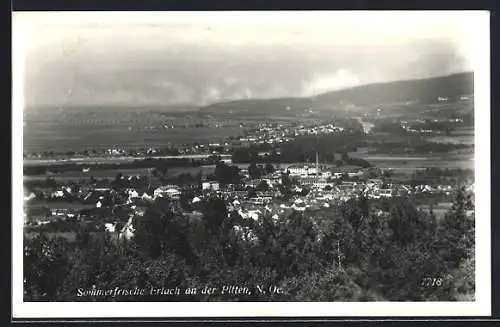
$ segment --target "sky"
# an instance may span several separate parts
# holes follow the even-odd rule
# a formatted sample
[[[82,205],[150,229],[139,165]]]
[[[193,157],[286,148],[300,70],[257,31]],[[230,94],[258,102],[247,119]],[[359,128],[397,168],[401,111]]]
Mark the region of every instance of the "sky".
[[[24,103],[28,106],[161,105],[186,104],[199,106],[216,102],[252,98],[294,97],[307,96],[363,84],[437,76],[473,70],[473,35],[470,31],[467,17],[458,13],[420,12],[407,13],[395,12],[336,12],[302,13],[298,12],[140,13],[14,13],[13,41],[18,52],[15,74],[23,76]]]

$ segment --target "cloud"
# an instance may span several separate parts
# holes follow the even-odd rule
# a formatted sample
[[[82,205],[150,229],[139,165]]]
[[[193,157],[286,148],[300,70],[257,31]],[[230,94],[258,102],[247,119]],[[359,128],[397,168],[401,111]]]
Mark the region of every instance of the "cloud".
[[[305,82],[303,88],[302,92],[301,92],[303,96],[308,96],[341,89],[344,88],[360,85],[361,82],[358,76],[344,69],[340,69],[333,74],[325,75],[318,76],[310,80]]]
[[[117,28],[98,26],[64,28],[56,25],[34,31],[26,53],[25,82],[25,102],[31,106],[98,105],[163,105],[183,103],[201,105],[213,102],[239,99],[306,96],[367,83],[436,76],[468,69],[465,47],[457,47],[452,33],[427,34],[414,28],[405,40],[400,32],[398,38],[383,37],[390,29],[386,26],[382,29],[370,28],[374,38],[362,38],[362,28],[350,30],[352,38],[346,37],[342,28],[308,28],[295,25],[289,28],[281,26],[220,26],[208,29],[193,24],[182,26],[124,26]]]

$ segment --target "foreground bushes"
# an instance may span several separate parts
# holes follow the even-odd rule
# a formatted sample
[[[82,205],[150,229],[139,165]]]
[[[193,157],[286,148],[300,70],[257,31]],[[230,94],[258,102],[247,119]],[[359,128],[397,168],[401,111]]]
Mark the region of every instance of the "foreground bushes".
[[[75,242],[40,235],[25,243],[25,301],[314,301],[339,301],[472,300],[474,292],[474,219],[465,215],[470,200],[463,189],[457,193],[454,204],[442,222],[438,223],[432,214],[417,211],[410,201],[403,199],[392,199],[387,215],[377,215],[364,199],[350,201],[338,207],[312,213],[294,213],[277,221],[267,216],[247,228],[232,214],[228,215],[223,200],[216,198],[208,200],[201,205],[204,217],[199,219],[183,217],[172,210],[169,201],[158,199],[134,225],[136,229],[135,237],[130,242],[118,243],[104,233],[91,235],[85,230],[79,231]],[[78,289],[163,288],[168,289],[179,288],[182,294],[137,296],[108,295],[104,297],[78,296]],[[246,294],[223,294],[182,293],[188,288],[218,287],[219,292],[224,285],[244,286],[251,290]],[[280,291],[274,292],[260,292],[270,287]]]

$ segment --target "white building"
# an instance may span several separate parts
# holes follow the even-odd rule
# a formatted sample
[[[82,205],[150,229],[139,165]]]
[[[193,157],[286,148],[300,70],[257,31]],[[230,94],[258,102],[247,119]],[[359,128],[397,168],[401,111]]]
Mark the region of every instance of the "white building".
[[[108,223],[107,223],[104,225],[107,232],[114,233],[115,231],[116,224]]]
[[[124,239],[129,240],[134,236],[135,230],[133,226],[133,217],[130,217],[128,221],[122,229],[119,235],[119,238],[120,240]]]
[[[145,192],[144,192],[141,198],[144,200],[149,201],[153,199],[153,197],[152,197]]]
[[[130,189],[129,188],[128,193],[129,198],[138,198],[139,196],[138,192],[136,190]]]
[[[343,173],[339,172],[335,172],[334,174],[333,172],[333,177],[337,179],[342,177],[343,175]]]
[[[314,175],[318,173],[319,171],[318,167],[303,165],[292,165],[287,168],[287,170],[290,174],[292,176],[301,176]]]
[[[32,191],[29,195],[24,197],[24,199],[25,201],[29,201],[35,199],[36,197],[36,196]]]
[[[378,192],[380,197],[383,197],[388,198],[392,197],[392,190],[390,189],[380,189]]]
[[[348,175],[350,177],[354,177],[358,176],[359,177],[363,175],[363,172],[359,171],[357,172],[349,172]]]
[[[321,173],[321,177],[328,178],[332,177],[332,172],[328,171],[324,171],[322,172]]]
[[[59,191],[56,191],[52,193],[52,197],[56,197],[56,198],[60,197],[64,197],[64,192],[61,190],[57,190]]]
[[[203,182],[202,185],[202,190],[210,190],[215,191],[219,190],[219,183],[217,182]]]
[[[161,197],[175,197],[180,196],[181,192],[178,190],[172,187],[173,186],[161,186],[154,190],[154,198]]]

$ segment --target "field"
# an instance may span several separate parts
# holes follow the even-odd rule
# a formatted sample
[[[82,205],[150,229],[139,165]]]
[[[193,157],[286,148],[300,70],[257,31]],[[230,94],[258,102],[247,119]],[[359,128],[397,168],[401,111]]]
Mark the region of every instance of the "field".
[[[202,143],[207,142],[219,142],[220,140],[229,136],[236,136],[242,134],[242,129],[238,127],[232,127],[210,128],[206,127],[194,128],[183,128],[165,129],[161,128],[137,130],[129,130],[128,126],[102,125],[80,125],[68,127],[69,126],[61,126],[55,123],[48,122],[46,123],[31,123],[29,130],[25,128],[24,137],[24,151],[28,152],[55,151],[80,151],[94,149],[106,149],[115,147],[126,148],[156,147],[169,146],[179,146],[184,143],[198,142]]]
[[[453,135],[451,136],[437,136],[428,138],[427,140],[431,142],[441,143],[462,144],[474,144],[474,135]]]
[[[420,155],[376,155],[370,154],[365,151],[351,152],[349,157],[366,159],[374,166],[378,168],[388,168],[400,173],[412,173],[417,170],[433,167],[443,169],[474,169],[474,153],[470,150],[461,150],[452,153],[426,156]],[[36,175],[24,175],[24,181],[42,181],[50,177],[57,181],[76,182],[83,180],[88,180],[92,177],[100,179],[114,179],[119,172],[126,176],[146,176],[150,175],[151,169],[147,168],[139,168],[137,169],[115,169],[93,170],[88,172],[76,171],[71,171],[58,174]],[[208,165],[199,167],[179,167],[169,168],[166,177],[171,178],[183,173],[188,173],[195,175],[201,171],[203,176],[213,173],[215,169],[215,165]],[[340,172],[350,171],[357,167],[351,166],[342,166],[334,169]],[[293,163],[281,163],[278,168],[284,169]],[[248,168],[249,164],[236,164],[240,169],[244,169]]]
[[[88,172],[76,171],[70,171],[62,173],[47,175],[24,175],[24,181],[44,181],[49,177],[54,179],[55,181],[66,182],[77,182],[83,180],[89,180],[92,176],[97,179],[106,179],[113,180],[119,172],[125,177],[132,176],[146,176],[150,175],[151,169],[147,168],[138,168],[136,169],[116,169],[94,170]],[[183,173],[188,173],[195,175],[201,171],[203,176],[213,173],[215,169],[215,166],[202,166],[198,167],[177,167],[169,168],[166,175],[167,178],[175,177]]]
[[[443,169],[458,169],[474,169],[474,154],[470,151],[464,151],[462,152],[458,152],[446,154],[432,155],[425,156],[419,155],[412,156],[410,155],[372,155],[364,153],[360,153],[356,155],[352,155],[352,157],[362,158],[368,161],[373,165],[379,168],[388,168],[403,172],[412,172],[419,169],[429,168],[431,167]]]
[[[85,204],[74,202],[64,202],[56,201],[58,202],[44,201],[34,201],[26,204],[27,207],[33,208],[46,207],[50,209],[73,209],[77,210],[94,208],[95,206],[96,205],[90,204]]]
[[[184,143],[219,141],[227,137],[241,135],[244,130],[240,128],[238,121],[233,121],[222,124],[213,118],[194,113],[171,113],[167,114],[149,111],[128,111],[124,108],[119,108],[119,110],[86,112],[55,112],[51,111],[25,114],[23,131],[25,152],[46,151],[82,151],[86,149],[105,149],[117,146],[124,148],[171,146],[178,146]]]

